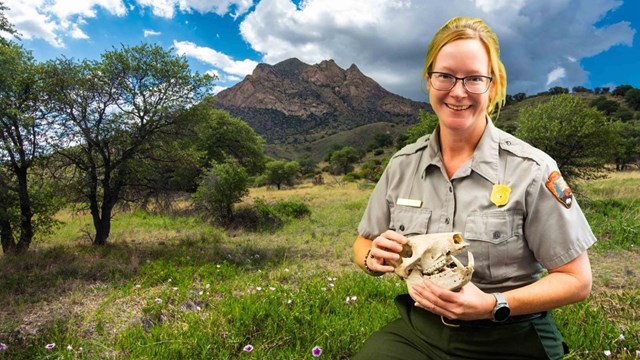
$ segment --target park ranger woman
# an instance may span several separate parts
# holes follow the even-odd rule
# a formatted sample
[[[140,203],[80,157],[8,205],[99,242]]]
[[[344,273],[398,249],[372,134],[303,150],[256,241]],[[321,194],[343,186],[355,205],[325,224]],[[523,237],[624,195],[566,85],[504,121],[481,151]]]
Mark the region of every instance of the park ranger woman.
[[[442,288],[427,280],[408,288],[409,294],[398,296],[395,301],[401,317],[373,333],[355,357],[360,359],[561,359],[567,348],[548,310],[585,299],[590,292],[592,281],[587,250],[596,240],[581,210],[553,160],[547,154],[494,127],[490,115],[498,111],[506,96],[506,71],[500,59],[499,43],[495,34],[481,19],[458,17],[450,20],[436,33],[428,48],[423,74],[431,105],[438,118],[438,125],[433,133],[404,148],[394,155],[373,192],[358,229],[359,235],[354,244],[354,260],[367,274],[378,275],[395,270],[390,264],[399,260],[402,247],[411,235],[453,232],[461,233],[475,259],[475,270],[471,281],[456,292]]]

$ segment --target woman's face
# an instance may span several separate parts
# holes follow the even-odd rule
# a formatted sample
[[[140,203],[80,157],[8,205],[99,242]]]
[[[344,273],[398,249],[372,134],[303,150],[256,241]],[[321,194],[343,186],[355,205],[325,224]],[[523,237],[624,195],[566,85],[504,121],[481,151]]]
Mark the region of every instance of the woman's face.
[[[472,133],[484,130],[486,113],[491,89],[481,95],[468,92],[463,86],[462,81],[458,80],[453,88],[448,91],[440,91],[433,88],[428,78],[430,104],[439,119],[440,126],[448,130]],[[447,44],[440,50],[432,66],[432,71],[447,73],[460,78],[472,75],[478,75],[491,76],[488,55],[481,41],[477,39],[460,39]]]

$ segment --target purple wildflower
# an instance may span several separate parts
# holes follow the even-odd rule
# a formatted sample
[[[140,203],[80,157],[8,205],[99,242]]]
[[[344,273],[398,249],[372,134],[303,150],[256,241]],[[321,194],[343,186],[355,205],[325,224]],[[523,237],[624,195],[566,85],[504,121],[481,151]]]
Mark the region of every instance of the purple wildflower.
[[[314,357],[318,357],[321,356],[322,352],[322,350],[319,346],[315,346],[312,350],[312,354]]]
[[[8,349],[8,346],[6,344],[2,343],[0,343],[0,351],[4,351]]]
[[[48,350],[53,350],[55,347],[56,346],[55,343],[52,343],[48,344],[44,347]]]
[[[243,351],[244,351],[249,353],[253,351],[254,347],[250,344],[246,345],[243,349]]]

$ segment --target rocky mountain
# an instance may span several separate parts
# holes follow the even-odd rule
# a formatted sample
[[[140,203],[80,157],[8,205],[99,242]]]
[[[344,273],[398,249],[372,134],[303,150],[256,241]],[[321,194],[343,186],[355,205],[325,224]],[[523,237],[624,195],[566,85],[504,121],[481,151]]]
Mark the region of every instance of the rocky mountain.
[[[427,103],[418,102],[390,93],[372,79],[364,75],[355,64],[345,70],[341,68],[332,60],[327,60],[315,65],[308,65],[294,57],[274,65],[259,64],[252,73],[236,85],[217,94],[216,106],[246,121],[270,144],[311,143],[340,132],[375,123],[388,123],[402,125],[416,123],[419,109],[431,109]]]

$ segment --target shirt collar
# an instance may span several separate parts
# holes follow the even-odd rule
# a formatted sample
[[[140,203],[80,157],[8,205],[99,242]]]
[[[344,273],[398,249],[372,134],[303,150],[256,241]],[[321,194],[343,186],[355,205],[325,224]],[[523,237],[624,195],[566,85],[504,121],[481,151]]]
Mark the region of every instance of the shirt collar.
[[[472,156],[471,161],[463,165],[462,169],[457,172],[461,176],[466,176],[473,170],[493,184],[499,183],[499,134],[497,129],[493,124],[491,118],[487,118],[487,125],[479,142]],[[430,138],[423,162],[423,168],[426,169],[430,165],[434,165],[444,169],[441,156],[439,140],[439,124]]]

